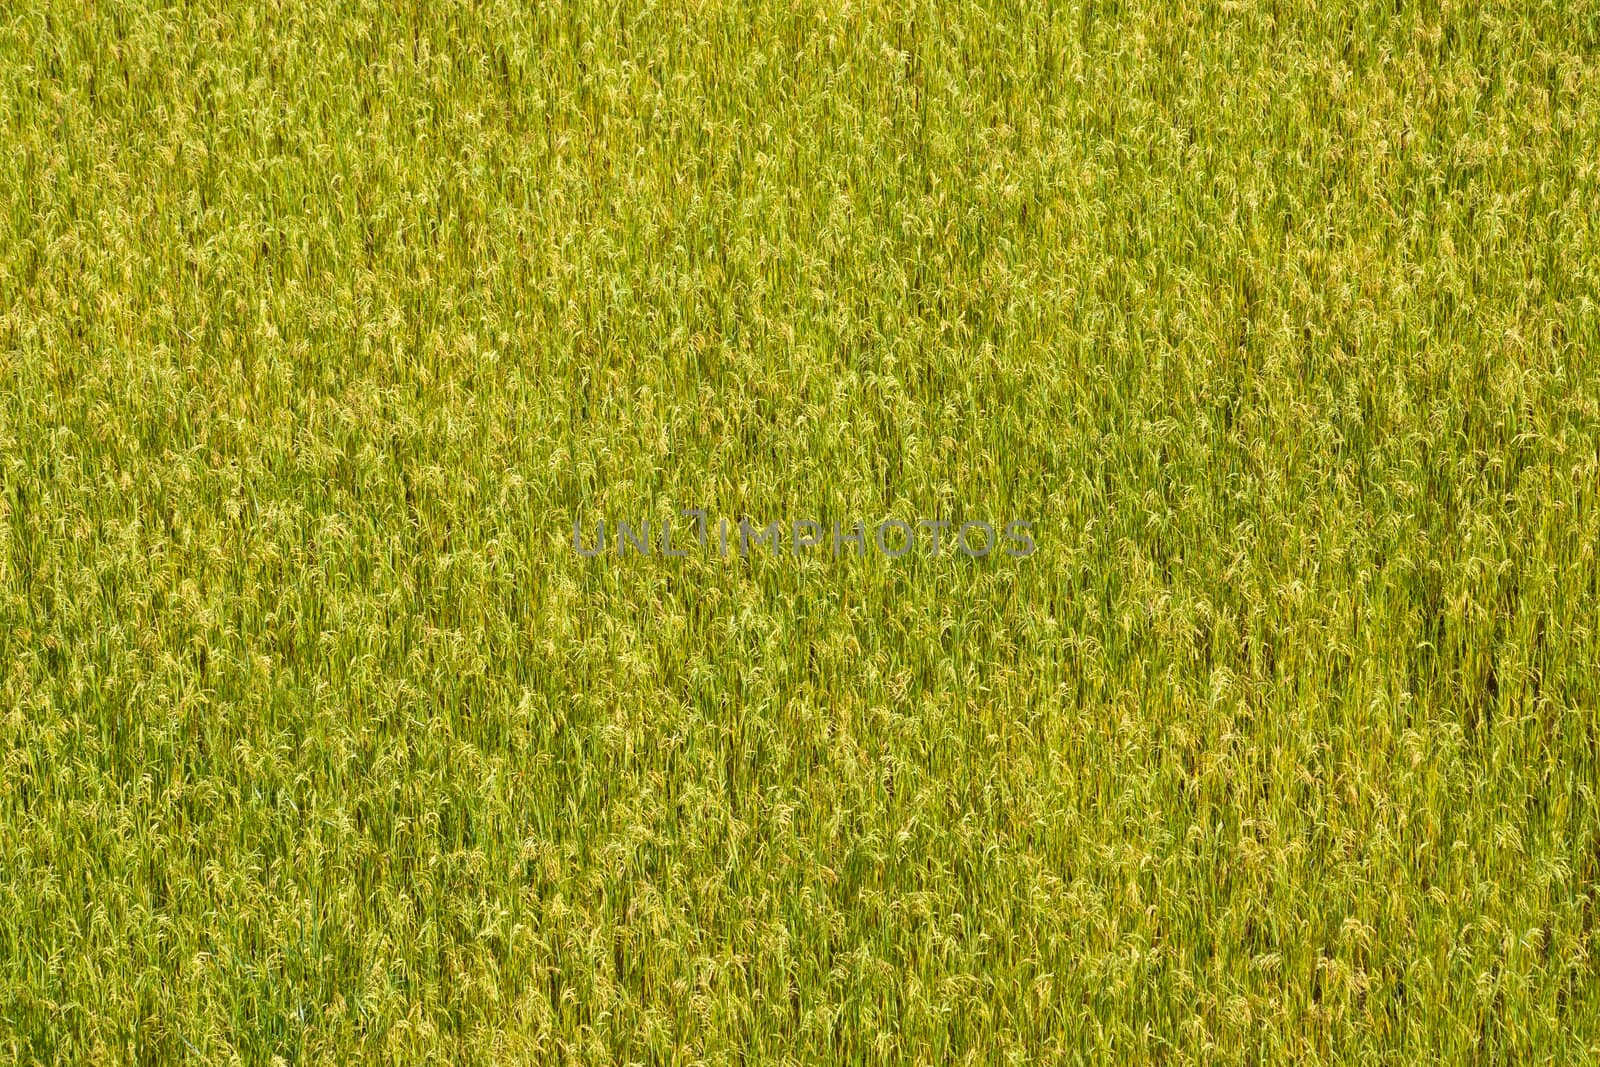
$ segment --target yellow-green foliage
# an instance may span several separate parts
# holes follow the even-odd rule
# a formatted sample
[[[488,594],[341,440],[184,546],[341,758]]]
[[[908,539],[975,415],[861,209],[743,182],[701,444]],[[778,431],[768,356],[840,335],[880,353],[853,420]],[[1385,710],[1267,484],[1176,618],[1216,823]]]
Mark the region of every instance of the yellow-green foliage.
[[[1593,2],[875,3],[22,3],[0,16],[0,1060],[28,1063],[689,1062],[1589,1062],[1600,1053],[1600,307],[1600,10]],[[687,507],[766,520],[1033,518],[1039,549],[1031,558],[579,558],[573,520],[659,519]]]

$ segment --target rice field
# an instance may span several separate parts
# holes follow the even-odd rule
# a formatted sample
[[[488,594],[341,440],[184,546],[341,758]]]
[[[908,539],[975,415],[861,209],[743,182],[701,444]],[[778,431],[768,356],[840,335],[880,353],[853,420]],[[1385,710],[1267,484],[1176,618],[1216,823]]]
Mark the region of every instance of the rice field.
[[[0,14],[0,1062],[23,1064],[1111,1064],[1584,1064],[1600,1055],[1600,5],[1590,0],[864,3],[156,2],[24,0]]]

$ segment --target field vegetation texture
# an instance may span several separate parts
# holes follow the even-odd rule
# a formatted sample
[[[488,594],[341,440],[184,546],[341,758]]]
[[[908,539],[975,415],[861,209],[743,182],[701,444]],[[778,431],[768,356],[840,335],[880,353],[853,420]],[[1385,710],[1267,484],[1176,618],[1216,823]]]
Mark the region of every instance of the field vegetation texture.
[[[0,15],[0,1061],[23,1063],[1592,1063],[1600,1050],[1600,7],[1593,2],[737,4],[22,3]],[[753,521],[1033,520],[1031,557],[769,551],[580,557],[572,523],[663,521],[686,507]]]

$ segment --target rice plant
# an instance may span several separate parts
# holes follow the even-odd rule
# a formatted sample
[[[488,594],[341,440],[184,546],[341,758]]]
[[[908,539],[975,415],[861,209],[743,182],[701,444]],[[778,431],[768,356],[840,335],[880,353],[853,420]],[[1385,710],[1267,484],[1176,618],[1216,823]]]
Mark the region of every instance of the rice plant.
[[[1600,10],[1592,0],[1391,4],[1358,0],[607,3],[20,2],[0,19],[0,1062],[99,1063],[1592,1063],[1600,1052]],[[953,539],[992,527],[994,552]]]

